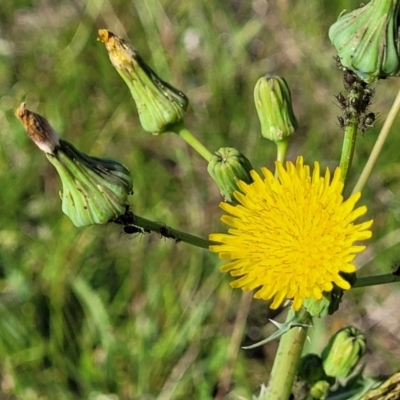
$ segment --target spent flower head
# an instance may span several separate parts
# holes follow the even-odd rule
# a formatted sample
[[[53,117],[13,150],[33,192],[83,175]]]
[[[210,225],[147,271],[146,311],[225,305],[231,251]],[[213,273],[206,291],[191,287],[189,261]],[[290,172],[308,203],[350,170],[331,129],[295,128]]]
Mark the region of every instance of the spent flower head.
[[[60,194],[62,201],[62,210],[72,221],[77,227],[94,224],[105,224],[111,219],[124,213],[127,204],[127,197],[132,191],[132,180],[129,171],[126,167],[114,160],[94,157],[89,156],[77,150],[72,144],[58,138],[58,136],[45,118],[27,109],[24,102],[16,111],[16,115],[21,121],[29,136],[41,150],[45,152],[48,159],[57,170],[62,181],[63,190]]]
[[[188,99],[183,92],[178,90],[168,83],[162,80],[145,62],[134,47],[129,43],[106,29],[100,29],[98,32],[98,37],[105,45],[109,55],[110,61],[128,86],[130,90],[137,107],[141,124],[144,130],[154,133],[162,133],[171,129],[173,125],[182,121],[189,103]]]
[[[231,283],[232,288],[241,288],[246,291],[258,289],[253,297],[266,300],[274,299],[270,308],[277,308],[286,298],[293,299],[293,309],[298,310],[306,298],[322,299],[323,292],[331,292],[335,284],[346,291],[352,286],[342,277],[340,273],[350,273],[356,270],[353,260],[366,247],[353,243],[370,238],[372,220],[355,225],[355,220],[367,212],[366,206],[354,208],[360,197],[360,193],[354,194],[345,201],[342,196],[343,184],[340,180],[340,169],[336,168],[332,180],[328,168],[324,176],[320,176],[320,166],[316,161],[312,174],[309,166],[303,164],[303,157],[298,157],[296,163],[287,162],[285,167],[277,160],[278,179],[266,168],[261,169],[265,178],[260,177],[255,171],[251,172],[254,183],[238,182],[240,192],[235,192],[235,197],[239,205],[221,203],[220,207],[230,215],[224,215],[220,220],[231,227],[227,234],[210,234],[210,240],[221,243],[210,246],[210,250],[219,254],[219,258],[230,261],[220,268],[222,272],[230,272],[233,277],[240,277]]]

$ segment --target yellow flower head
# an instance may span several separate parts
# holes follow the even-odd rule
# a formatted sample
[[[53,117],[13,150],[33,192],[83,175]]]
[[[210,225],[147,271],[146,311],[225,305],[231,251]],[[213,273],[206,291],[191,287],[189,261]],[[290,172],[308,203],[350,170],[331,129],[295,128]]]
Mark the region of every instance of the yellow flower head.
[[[309,166],[303,164],[303,157],[298,157],[295,165],[291,162],[286,162],[286,168],[277,160],[278,179],[266,168],[262,169],[264,180],[253,170],[251,174],[254,181],[251,185],[241,181],[238,185],[241,191],[233,193],[239,205],[235,206],[227,203],[221,203],[220,207],[231,215],[225,215],[220,219],[231,227],[227,234],[210,234],[210,240],[221,243],[210,247],[211,251],[219,253],[220,259],[232,260],[220,268],[222,272],[230,272],[232,276],[240,277],[231,283],[232,288],[241,288],[246,291],[259,288],[253,297],[266,300],[274,298],[270,308],[276,308],[287,298],[293,299],[293,309],[298,310],[306,298],[322,299],[322,292],[330,292],[333,288],[333,283],[345,290],[350,289],[350,285],[339,273],[354,273],[356,269],[352,262],[357,254],[366,248],[354,243],[371,237],[372,220],[358,224],[353,223],[357,218],[365,214],[367,210],[365,206],[354,208],[361,195],[357,192],[344,202],[342,197],[343,184],[340,180],[340,168],[336,168],[332,181],[328,168],[324,177],[320,176],[320,164],[315,161],[312,176]]]

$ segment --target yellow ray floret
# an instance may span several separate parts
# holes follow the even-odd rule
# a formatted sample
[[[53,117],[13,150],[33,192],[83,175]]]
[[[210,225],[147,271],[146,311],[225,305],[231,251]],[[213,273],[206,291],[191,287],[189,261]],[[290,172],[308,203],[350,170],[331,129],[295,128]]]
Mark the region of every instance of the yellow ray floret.
[[[256,289],[255,298],[267,300],[273,299],[271,308],[276,308],[287,298],[293,299],[293,309],[298,310],[306,298],[322,299],[322,292],[330,292],[335,284],[345,290],[350,289],[350,284],[339,274],[355,272],[355,267],[352,262],[357,254],[364,250],[365,246],[354,244],[372,237],[371,230],[372,220],[358,224],[353,222],[368,211],[365,206],[354,208],[361,195],[357,192],[345,201],[342,196],[343,184],[340,180],[340,168],[335,169],[332,179],[329,170],[321,177],[319,164],[315,162],[312,174],[309,166],[303,164],[303,157],[298,157],[295,164],[287,162],[285,167],[277,160],[278,179],[266,168],[262,169],[263,177],[252,171],[253,183],[249,184],[242,182],[238,185],[241,191],[234,193],[238,206],[221,202],[220,207],[230,215],[225,215],[220,219],[231,228],[227,234],[216,233],[210,235],[210,240],[221,244],[210,246],[210,250],[219,254],[219,258],[230,261],[221,267],[221,271],[238,278],[231,283],[232,288],[240,288],[247,291]]]

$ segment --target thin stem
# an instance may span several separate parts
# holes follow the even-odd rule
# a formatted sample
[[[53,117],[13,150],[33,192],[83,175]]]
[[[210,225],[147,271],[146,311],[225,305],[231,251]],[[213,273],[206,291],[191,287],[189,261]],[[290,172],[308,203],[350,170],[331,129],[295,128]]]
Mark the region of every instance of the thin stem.
[[[267,400],[271,399],[278,400],[288,400],[291,394],[293,385],[304,344],[307,334],[307,329],[302,327],[295,327],[283,335],[280,341],[277,353],[274,362],[270,377],[268,388],[263,400]],[[309,313],[305,309],[299,310],[299,319],[305,324],[309,324],[311,320]],[[289,311],[286,321],[287,321],[293,317],[293,313]]]
[[[341,181],[345,182],[348,176],[354,153],[355,146],[357,133],[357,129],[358,125],[357,121],[353,118],[354,119],[350,120],[348,126],[346,126],[340,162],[341,174]]]
[[[363,189],[376,163],[378,157],[387,138],[389,132],[400,109],[400,91],[399,91],[392,106],[381,130],[377,140],[366,164],[353,190],[353,194]]]
[[[400,275],[389,274],[385,274],[383,275],[379,275],[360,278],[357,278],[356,283],[352,286],[352,290],[354,288],[359,288],[363,287],[379,285],[384,284],[398,282],[400,282]]]
[[[286,139],[276,142],[277,150],[277,161],[279,161],[283,164],[285,160],[286,155],[289,141],[289,138],[286,138]]]
[[[230,390],[231,384],[231,378],[235,363],[240,347],[246,325],[246,323],[252,300],[253,292],[243,292],[241,298],[234,326],[232,331],[231,338],[227,352],[226,362],[220,376],[218,387],[218,391],[213,400],[219,400],[224,399]]]
[[[212,153],[193,135],[182,123],[175,125],[174,130],[179,136],[195,150],[208,162],[211,158],[212,157]]]
[[[175,229],[168,226],[164,223],[160,222],[155,222],[136,215],[132,215],[132,220],[126,222],[116,220],[112,221],[123,225],[133,225],[142,228],[145,232],[150,231],[156,232],[162,237],[168,238],[173,240],[177,243],[180,242],[184,242],[200,248],[208,249],[210,245],[217,244],[216,242],[210,241]]]

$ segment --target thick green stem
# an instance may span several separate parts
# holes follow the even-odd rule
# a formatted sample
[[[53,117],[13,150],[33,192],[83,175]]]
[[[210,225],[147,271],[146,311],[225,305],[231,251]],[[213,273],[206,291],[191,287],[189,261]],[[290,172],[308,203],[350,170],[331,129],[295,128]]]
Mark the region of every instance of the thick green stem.
[[[193,134],[182,124],[184,123],[180,123],[178,124],[172,128],[174,132],[175,132],[187,143],[195,150],[208,162],[209,162],[212,156],[212,154]]]
[[[376,163],[378,157],[387,138],[389,132],[400,109],[400,91],[399,91],[380,132],[380,133],[372,151],[366,164],[352,192],[355,193],[362,190],[366,183]]]
[[[177,243],[180,242],[184,242],[200,248],[208,249],[210,245],[217,244],[217,243],[186,233],[170,227],[165,224],[166,223],[155,222],[133,214],[133,218],[129,225],[133,225],[142,228],[145,232],[150,231],[158,233],[162,237],[168,238],[173,240]]]
[[[385,274],[383,275],[379,275],[360,278],[357,278],[357,280],[351,289],[356,288],[385,284],[389,283],[400,282],[400,275],[389,274]]]
[[[346,182],[350,169],[354,153],[355,146],[357,133],[357,121],[353,119],[353,120],[349,121],[349,125],[345,129],[345,133],[342,150],[340,162],[341,174],[341,181]]]
[[[307,334],[307,329],[302,327],[293,328],[282,336],[274,362],[266,394],[263,398],[263,400],[288,400],[291,394],[294,381],[297,371],[304,344]],[[308,312],[303,309],[299,311],[299,318],[303,324],[308,324],[311,322],[311,318]],[[293,317],[293,312],[289,311],[287,318],[287,321]]]

